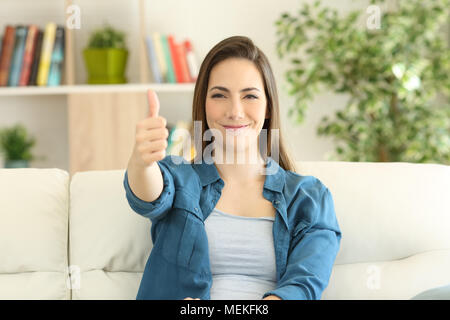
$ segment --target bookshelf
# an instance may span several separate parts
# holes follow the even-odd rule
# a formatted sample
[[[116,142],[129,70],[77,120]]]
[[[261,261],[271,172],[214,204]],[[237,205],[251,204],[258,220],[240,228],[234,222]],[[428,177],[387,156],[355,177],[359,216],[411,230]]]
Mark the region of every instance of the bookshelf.
[[[150,67],[148,62],[145,38],[148,32],[145,16],[147,0],[134,0],[139,12],[135,17],[139,19],[138,26],[139,42],[137,46],[130,46],[129,50],[138,50],[138,66],[139,70],[137,83],[132,83],[109,85],[92,85],[77,83],[77,73],[82,67],[76,57],[79,53],[80,48],[75,45],[76,38],[75,33],[81,31],[70,29],[65,24],[65,52],[62,85],[56,86],[46,86],[0,87],[0,106],[3,99],[12,98],[18,101],[22,100],[31,103],[29,97],[33,97],[33,106],[39,107],[39,98],[50,97],[61,97],[61,107],[67,108],[68,164],[68,169],[71,175],[78,171],[123,169],[127,167],[128,158],[132,151],[136,123],[147,115],[147,104],[145,92],[150,89],[167,97],[166,95],[193,94],[195,83],[152,83],[150,78]],[[64,0],[64,11],[60,13],[66,22],[72,13],[68,8],[73,5],[80,5],[82,11],[84,7],[75,0]],[[184,120],[189,121],[187,110],[169,110],[168,113],[178,116],[171,121]]]
[[[80,54],[76,55],[76,50],[81,51],[81,47],[76,48],[75,43],[75,33],[79,33],[80,31],[68,28],[66,23],[70,18],[73,13],[74,12],[68,9],[73,5],[78,5],[79,7],[82,1],[72,0],[64,0],[63,13],[64,11],[64,24],[60,20],[59,25],[64,25],[65,35],[64,69],[63,74],[62,85],[68,85],[72,86],[77,85],[85,85],[79,83],[81,72],[76,72],[79,70],[84,69],[84,65],[78,65],[78,70],[76,63],[80,64]],[[138,50],[138,62],[139,62],[137,67],[139,75],[138,83],[145,84],[151,84],[152,80],[150,74],[150,67],[147,54],[147,47],[145,39],[149,32],[147,27],[145,13],[148,9],[146,5],[147,4],[152,1],[148,0],[134,0],[138,5],[134,7],[138,10],[139,29],[137,33],[139,34],[138,39],[138,46],[134,46],[130,49],[131,51]],[[10,95],[8,91],[10,88],[0,87],[0,95]],[[53,93],[53,90],[49,90],[45,87],[38,87],[43,89],[43,94],[49,92]],[[47,2],[58,2],[58,0],[47,0]],[[32,94],[37,91],[33,88],[31,91]],[[173,83],[166,83],[173,88]],[[81,6],[80,10],[82,11],[85,9]],[[16,92],[27,92],[20,90]],[[77,61],[76,56],[79,56]],[[0,11],[1,9],[1,2],[0,4]],[[3,23],[6,25],[7,21]]]
[[[150,84],[152,83],[136,84],[129,83],[127,84],[97,85],[63,85],[51,87],[38,87],[34,86],[26,87],[4,87],[0,88],[0,97],[5,96],[17,96],[15,97],[26,96],[53,95],[64,95],[90,93],[104,93],[127,92],[144,93],[149,89],[151,89],[158,93],[165,93],[169,92],[174,93],[186,93],[193,92],[195,84],[191,83],[181,84]]]

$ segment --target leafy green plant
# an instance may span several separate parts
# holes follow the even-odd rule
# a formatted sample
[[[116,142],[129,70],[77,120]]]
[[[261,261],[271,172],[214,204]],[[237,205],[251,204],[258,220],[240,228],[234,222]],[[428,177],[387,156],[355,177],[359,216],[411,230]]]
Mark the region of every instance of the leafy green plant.
[[[367,23],[361,24],[361,20],[366,21],[369,17],[366,11],[353,11],[344,16],[339,15],[337,10],[323,7],[318,0],[312,5],[305,4],[295,16],[285,12],[275,23],[278,37],[277,51],[280,58],[290,54],[290,68],[285,75],[290,88],[288,93],[295,97],[295,105],[290,108],[289,115],[299,123],[303,121],[308,104],[318,92],[328,89],[340,94],[345,94],[350,98],[344,109],[337,111],[333,120],[323,117],[318,129],[318,135],[333,136],[337,146],[332,158],[347,161],[429,162],[450,164],[450,51],[444,39],[450,11],[450,0],[397,0],[394,7],[381,14],[379,28],[369,28]],[[371,0],[372,5],[385,2]]]
[[[20,124],[18,124],[9,128],[5,128],[0,130],[0,149],[4,154],[6,160],[23,160],[30,161],[35,159],[31,152],[32,147],[35,145],[36,141],[35,137],[30,137],[25,127]]]
[[[107,48],[126,49],[125,38],[125,33],[117,30],[112,27],[107,25],[102,28],[95,30],[91,35],[88,42],[88,48],[92,49],[95,48]]]

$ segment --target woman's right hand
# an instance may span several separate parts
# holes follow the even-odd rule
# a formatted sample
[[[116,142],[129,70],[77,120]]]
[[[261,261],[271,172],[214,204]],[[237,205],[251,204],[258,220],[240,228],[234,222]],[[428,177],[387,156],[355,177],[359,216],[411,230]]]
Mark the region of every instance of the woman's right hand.
[[[166,149],[168,144],[167,140],[169,132],[166,126],[167,122],[165,118],[159,115],[160,104],[157,96],[155,92],[149,89],[147,93],[149,108],[149,113],[148,117],[138,122],[136,126],[135,144],[133,154],[134,161],[144,167],[150,166],[157,161],[164,159],[166,155]]]

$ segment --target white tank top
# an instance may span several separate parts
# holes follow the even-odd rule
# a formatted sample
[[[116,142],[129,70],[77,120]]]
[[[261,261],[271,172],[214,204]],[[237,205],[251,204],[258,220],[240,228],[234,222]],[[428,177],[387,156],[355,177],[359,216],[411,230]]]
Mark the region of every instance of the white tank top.
[[[262,299],[263,295],[276,287],[276,264],[273,237],[273,217],[244,217],[230,214],[214,209],[205,221],[205,227],[208,239],[210,261],[212,276],[212,285],[210,293],[212,300],[257,300]]]

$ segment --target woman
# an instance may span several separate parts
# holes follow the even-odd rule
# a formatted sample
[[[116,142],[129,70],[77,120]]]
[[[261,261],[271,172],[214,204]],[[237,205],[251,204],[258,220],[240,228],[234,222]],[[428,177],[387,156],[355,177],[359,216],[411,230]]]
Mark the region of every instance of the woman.
[[[328,282],[340,242],[341,236],[330,192],[317,178],[296,174],[280,133],[280,122],[277,92],[273,74],[266,56],[247,37],[235,36],[221,41],[206,56],[201,66],[195,88],[193,106],[193,121],[200,121],[202,141],[195,141],[197,157],[192,162],[180,161],[180,157],[166,156],[167,138],[166,120],[158,115],[159,103],[155,93],[149,92],[150,116],[137,124],[136,142],[124,179],[124,185],[128,201],[133,210],[152,220],[151,234],[153,247],[142,278],[136,299],[319,299]]]

